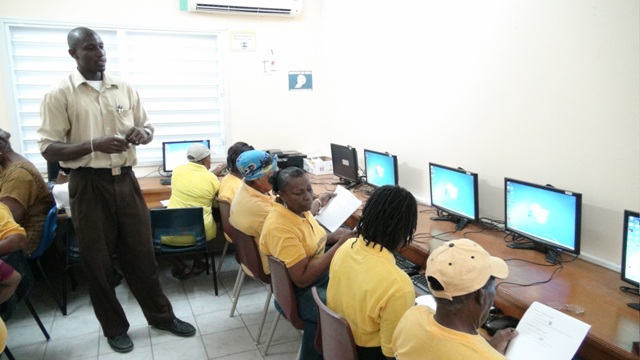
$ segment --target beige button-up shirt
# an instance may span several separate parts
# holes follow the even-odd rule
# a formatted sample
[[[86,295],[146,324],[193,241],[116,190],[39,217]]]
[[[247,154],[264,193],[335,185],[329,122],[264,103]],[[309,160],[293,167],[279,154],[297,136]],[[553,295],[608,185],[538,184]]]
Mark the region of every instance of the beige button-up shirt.
[[[60,142],[70,144],[76,144],[102,136],[109,136],[118,135],[124,138],[128,130],[133,127],[145,127],[152,130],[152,126],[141,102],[138,94],[129,84],[111,77],[104,73],[101,87],[99,91],[89,85],[81,73],[77,70],[44,96],[40,110],[42,123],[37,133],[40,138],[38,142],[39,150],[43,153],[53,142]],[[74,160],[61,162],[62,167],[75,168],[81,167],[110,168],[121,166],[132,166],[136,164],[136,149],[134,145],[130,145],[128,150],[119,154],[108,154],[96,151],[90,154]]]

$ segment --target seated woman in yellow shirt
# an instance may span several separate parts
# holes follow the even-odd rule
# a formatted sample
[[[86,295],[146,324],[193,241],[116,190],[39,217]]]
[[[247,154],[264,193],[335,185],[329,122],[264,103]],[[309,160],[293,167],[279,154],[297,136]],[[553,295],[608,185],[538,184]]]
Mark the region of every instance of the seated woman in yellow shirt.
[[[309,178],[303,170],[295,167],[278,170],[270,179],[273,191],[277,196],[273,209],[267,217],[263,226],[260,241],[260,250],[266,255],[271,255],[283,261],[296,288],[296,295],[298,302],[298,314],[304,322],[304,328],[300,360],[322,359],[322,355],[317,352],[314,343],[317,331],[317,309],[311,293],[311,287],[316,286],[321,297],[324,301],[328,279],[327,273],[332,257],[340,246],[353,232],[342,229],[328,235],[310,212],[314,196]],[[336,244],[325,252],[325,244]]]
[[[332,260],[329,273],[330,279],[327,290],[327,306],[345,318],[351,327],[360,359],[376,360],[393,359],[392,338],[395,329],[402,316],[415,302],[415,293],[413,284],[407,274],[396,265],[393,252],[412,243],[417,224],[417,202],[410,192],[399,186],[384,186],[375,190],[366,203],[356,230],[357,237],[347,240],[346,244],[338,249]]]
[[[212,240],[216,235],[217,230],[212,211],[213,202],[218,192],[220,184],[217,176],[208,170],[211,165],[210,150],[200,143],[189,146],[187,150],[188,163],[177,166],[174,170],[172,176],[172,188],[168,208],[203,207],[203,212],[206,236],[208,241]],[[183,279],[192,275],[198,275],[205,271],[205,262],[201,259],[201,255],[195,255],[192,268],[188,267],[180,256],[171,257],[174,266],[172,273],[176,278]]]

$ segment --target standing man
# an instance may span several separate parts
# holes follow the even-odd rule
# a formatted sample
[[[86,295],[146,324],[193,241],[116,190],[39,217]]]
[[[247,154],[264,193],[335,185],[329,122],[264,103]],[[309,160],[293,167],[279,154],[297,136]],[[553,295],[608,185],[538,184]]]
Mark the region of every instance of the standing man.
[[[42,125],[38,131],[40,150],[47,161],[60,161],[63,167],[71,168],[69,188],[71,206],[74,210],[72,218],[78,240],[82,264],[88,281],[90,296],[96,315],[112,349],[117,352],[130,352],[133,348],[133,343],[127,334],[129,323],[114,291],[115,279],[112,264],[112,254],[116,254],[125,278],[140,305],[148,323],[158,329],[168,331],[179,336],[193,336],[196,330],[192,325],[177,319],[160,285],[158,268],[152,246],[149,212],[132,168],[136,163],[136,146],[150,143],[153,137],[153,128],[135,90],[128,84],[105,75],[106,53],[101,37],[91,29],[80,27],[70,31],[67,38],[70,55],[76,60],[77,70],[44,96],[41,106]]]

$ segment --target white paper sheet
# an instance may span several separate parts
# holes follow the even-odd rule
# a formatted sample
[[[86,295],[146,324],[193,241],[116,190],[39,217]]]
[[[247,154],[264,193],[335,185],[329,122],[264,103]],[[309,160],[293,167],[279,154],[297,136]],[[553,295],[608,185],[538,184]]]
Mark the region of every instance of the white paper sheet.
[[[533,302],[517,325],[518,335],[510,342],[505,355],[509,360],[570,360],[577,351],[591,326],[557,310],[538,302]]]
[[[161,200],[160,202],[163,207],[167,207],[169,202],[169,199],[165,200]]]
[[[336,196],[329,201],[320,211],[315,217],[317,221],[325,227],[331,232],[333,232],[337,229],[359,208],[362,203],[358,198],[349,191],[343,187],[338,185],[335,190]]]
[[[437,305],[433,295],[427,294],[429,295],[423,295],[419,296],[415,299],[416,305],[423,305],[428,307],[434,311],[435,313],[437,306]]]

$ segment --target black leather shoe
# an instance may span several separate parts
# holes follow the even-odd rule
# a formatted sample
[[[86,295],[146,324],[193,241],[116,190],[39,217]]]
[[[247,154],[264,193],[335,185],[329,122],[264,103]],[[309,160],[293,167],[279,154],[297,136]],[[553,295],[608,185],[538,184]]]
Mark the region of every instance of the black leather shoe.
[[[134,345],[132,341],[128,335],[125,333],[123,334],[108,338],[108,343],[112,349],[116,352],[123,353],[127,353],[133,350]]]
[[[163,324],[154,325],[157,329],[161,330],[165,330],[170,332],[177,336],[188,337],[195,335],[196,329],[192,325],[177,318],[176,318],[171,321],[167,323]]]

